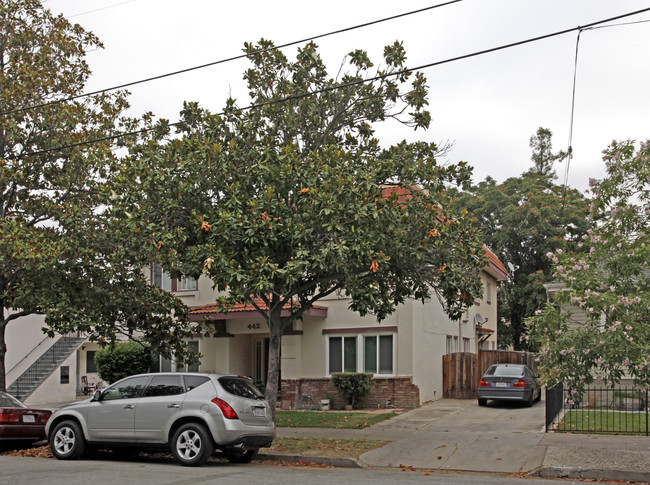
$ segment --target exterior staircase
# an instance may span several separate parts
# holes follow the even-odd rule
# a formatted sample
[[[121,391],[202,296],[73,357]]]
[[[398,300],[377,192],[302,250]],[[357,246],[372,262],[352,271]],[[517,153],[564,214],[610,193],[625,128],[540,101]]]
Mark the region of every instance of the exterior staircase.
[[[86,337],[74,337],[66,336],[60,338],[57,342],[48,349],[17,379],[7,388],[7,392],[20,400],[24,400],[32,394],[62,363],[86,341]]]

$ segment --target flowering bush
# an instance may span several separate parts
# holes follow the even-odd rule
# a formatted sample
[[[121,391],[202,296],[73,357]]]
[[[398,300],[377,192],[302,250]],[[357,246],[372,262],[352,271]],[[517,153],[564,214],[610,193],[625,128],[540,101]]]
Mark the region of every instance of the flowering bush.
[[[641,143],[637,150],[633,141],[614,142],[603,152],[608,175],[601,181],[589,180],[593,197],[590,213],[595,226],[583,239],[585,253],[569,253],[558,250],[547,254],[553,264],[557,290],[551,302],[528,321],[528,338],[539,347],[540,370],[543,379],[549,386],[563,381],[581,396],[586,385],[599,381],[610,387],[626,376],[633,378],[635,383],[647,388],[650,384],[650,236],[650,142]]]

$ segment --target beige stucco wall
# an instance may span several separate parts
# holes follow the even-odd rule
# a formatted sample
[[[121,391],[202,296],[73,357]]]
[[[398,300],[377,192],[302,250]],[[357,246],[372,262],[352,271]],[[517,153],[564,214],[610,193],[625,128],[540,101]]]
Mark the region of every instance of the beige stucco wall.
[[[13,382],[41,355],[56,342],[56,339],[50,339],[43,333],[42,329],[44,326],[44,317],[39,315],[28,315],[12,321],[7,325],[5,338],[7,346],[7,351],[5,359],[5,367],[7,371],[6,378],[8,385]]]
[[[43,384],[32,393],[25,401],[26,405],[34,406],[40,403],[56,403],[73,401],[76,395],[78,375],[76,363],[76,353],[74,353],[64,361],[61,366],[68,366],[69,368],[69,384],[61,384],[61,367],[56,370],[45,380]]]

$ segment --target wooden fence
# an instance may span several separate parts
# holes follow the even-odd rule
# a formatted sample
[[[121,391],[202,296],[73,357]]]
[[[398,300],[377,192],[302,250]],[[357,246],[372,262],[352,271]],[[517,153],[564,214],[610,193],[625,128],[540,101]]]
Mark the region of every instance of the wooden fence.
[[[537,365],[535,361],[536,354],[527,352],[494,350],[482,350],[478,354],[470,353],[451,353],[443,356],[443,397],[455,399],[476,399],[478,384],[485,371],[492,365],[498,363],[511,363],[526,364],[536,373]]]

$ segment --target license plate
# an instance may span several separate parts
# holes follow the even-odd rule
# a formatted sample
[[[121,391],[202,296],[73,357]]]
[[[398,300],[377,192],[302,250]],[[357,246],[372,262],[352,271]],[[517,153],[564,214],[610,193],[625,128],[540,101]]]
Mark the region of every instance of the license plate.
[[[496,382],[495,385],[497,387],[507,387],[507,383],[503,382]]]
[[[23,422],[26,423],[35,423],[35,416],[33,415],[23,415]]]
[[[266,408],[262,407],[254,407],[253,410],[253,415],[256,417],[265,417],[266,415]]]

